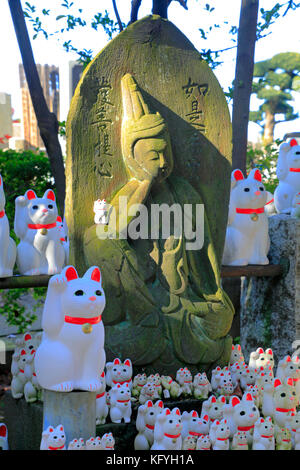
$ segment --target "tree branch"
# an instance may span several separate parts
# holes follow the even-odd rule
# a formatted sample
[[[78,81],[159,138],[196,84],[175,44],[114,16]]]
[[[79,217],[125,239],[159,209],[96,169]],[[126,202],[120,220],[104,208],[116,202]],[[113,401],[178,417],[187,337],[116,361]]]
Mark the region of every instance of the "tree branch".
[[[138,13],[142,0],[131,0],[131,13],[130,20],[129,24],[134,23],[136,20],[137,22]]]
[[[54,113],[50,112],[46,102],[35,62],[20,0],[9,0],[9,6],[22,59],[26,78],[32,102],[40,131],[41,137],[44,143],[50,162],[52,172],[55,182],[57,193],[57,200],[62,216],[64,212],[65,186],[65,174],[62,153],[58,137],[58,129],[59,125],[56,117]]]
[[[120,32],[123,31],[123,27],[118,11],[116,3],[116,0],[112,0],[114,10],[118,24]]]

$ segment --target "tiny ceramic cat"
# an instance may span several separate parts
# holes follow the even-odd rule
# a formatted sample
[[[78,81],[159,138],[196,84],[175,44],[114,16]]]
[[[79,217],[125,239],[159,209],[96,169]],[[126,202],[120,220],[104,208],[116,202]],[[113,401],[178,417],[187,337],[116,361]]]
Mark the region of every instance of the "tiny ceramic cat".
[[[157,417],[154,430],[154,442],[150,450],[182,450],[182,440],[181,433],[182,429],[181,414],[179,409],[175,408],[171,411],[166,407]]]
[[[196,450],[196,447],[197,441],[195,437],[189,435],[184,438],[183,437],[182,449],[187,451]]]
[[[21,240],[17,247],[17,265],[20,273],[24,275],[46,274],[51,275],[60,273],[65,261],[65,252],[60,240],[59,230],[57,224],[57,210],[55,194],[52,190],[47,190],[44,194],[42,198],[38,198],[33,190],[28,190],[24,196],[17,197],[15,201],[15,209],[14,230],[18,238]]]
[[[252,444],[252,440],[254,425],[259,417],[259,411],[254,402],[251,394],[247,393],[244,399],[241,400],[236,396],[231,397],[229,404],[224,406],[223,411],[223,416],[227,419],[230,430],[230,436],[232,437],[238,431],[242,431],[246,432],[248,444]]]
[[[4,423],[0,423],[0,451],[3,450],[9,450],[8,439],[8,434],[7,427]]]
[[[198,399],[207,399],[208,396],[212,389],[210,382],[209,382],[205,372],[203,374],[199,373],[194,376],[193,383],[193,393],[195,398]]]
[[[114,385],[110,391],[110,418],[113,423],[121,423],[123,419],[125,423],[129,423],[130,421],[132,411],[131,406],[131,394],[129,384],[127,383],[122,384],[118,383],[119,384]]]
[[[131,390],[132,386],[132,363],[130,359],[126,359],[123,363],[119,358],[115,358],[113,362],[108,362],[106,365],[106,382],[109,387],[112,387],[117,384],[121,384],[128,383]]]
[[[85,442],[83,438],[78,438],[80,439],[74,438],[68,445],[67,451],[68,450],[85,450]]]
[[[276,209],[278,213],[290,213],[292,210],[292,204],[294,196],[300,191],[300,147],[298,144],[296,139],[292,139],[289,143],[285,142],[280,145],[278,158],[276,172],[279,182],[279,183],[274,193],[274,201]]]
[[[148,384],[150,382],[154,385],[156,389],[156,393],[154,398],[160,399],[162,395],[162,389],[161,378],[158,373],[156,374],[152,374],[149,376],[148,376],[147,380]]]
[[[242,431],[237,431],[234,435],[232,441],[231,450],[249,450],[249,449],[246,432]]]
[[[226,404],[226,398],[225,396],[221,396],[217,398],[213,395],[212,394],[209,398],[202,403],[201,418],[202,418],[207,415],[208,416],[211,423],[215,421],[216,419],[219,420],[223,419],[223,411],[224,407]]]
[[[62,426],[61,424],[56,427],[50,426],[42,433],[42,438],[40,448],[40,450],[66,450],[66,437],[63,425]]]
[[[16,253],[17,255],[16,245],[14,241],[9,234],[10,232],[8,219],[5,213],[5,196],[3,186],[3,180],[0,174],[0,278],[12,276],[13,274],[13,270],[16,260]]]
[[[67,266],[61,273],[50,278],[42,319],[43,336],[42,341],[36,352],[35,359],[35,369],[38,381],[42,387],[54,391],[69,392],[74,389],[90,391],[96,391],[101,389],[101,381],[99,375],[103,371],[105,363],[104,340],[104,329],[101,315],[105,306],[105,297],[102,285],[100,269],[96,266],[89,268],[82,278],[79,278],[76,269],[72,266]]]
[[[268,196],[262,181],[261,175],[258,169],[253,169],[245,180],[242,170],[234,170],[232,173],[232,179],[228,221],[223,258],[223,264],[234,266],[253,264],[264,265],[269,263],[267,256],[270,245],[270,241],[268,231],[268,218],[264,209]]]
[[[292,445],[294,449],[295,447],[295,442],[296,434],[300,432],[300,411],[296,412],[291,412],[290,417],[290,419],[288,423],[288,427],[291,433]]]
[[[155,384],[151,382],[147,382],[142,388],[142,389],[139,396],[139,402],[141,405],[145,404],[147,400],[155,400],[156,397],[157,399],[157,393],[156,389]]]
[[[176,380],[179,384],[181,388],[182,392],[183,395],[188,396],[192,395],[193,393],[193,378],[191,373],[187,367],[183,368],[181,368],[177,371],[176,376]]]
[[[64,249],[65,255],[64,265],[68,265],[69,259],[69,243],[67,235],[67,232],[65,227],[65,223],[60,216],[57,216],[57,225],[59,233],[60,241]]]
[[[94,219],[95,224],[104,224],[104,225],[108,223],[108,206],[105,199],[99,199],[95,201],[94,200],[94,204],[93,209],[95,214]]]
[[[210,440],[212,444],[212,449],[215,450],[229,450],[229,442],[230,430],[226,419],[222,419],[221,421],[217,420],[215,420],[212,424],[210,428],[209,435]]]
[[[24,387],[24,393],[25,399],[28,403],[32,403],[38,400],[38,391],[40,388],[39,384],[37,380],[34,365],[35,350],[33,348],[31,352],[26,354],[26,364],[24,370],[24,374],[27,381]]]
[[[27,381],[27,379],[25,375],[25,368],[27,361],[27,354],[24,348],[18,353],[17,360],[17,370],[15,374],[13,374],[11,385],[11,390],[13,398],[17,399],[23,397],[24,393],[24,388]]]
[[[239,344],[235,344],[237,345],[232,345],[232,349],[230,358],[230,362],[229,363],[231,367],[234,363],[237,363],[244,362],[244,358],[241,347]]]
[[[292,450],[292,446],[291,435],[290,430],[287,428],[281,428],[277,431],[275,440],[276,440],[275,450]]]
[[[253,441],[252,450],[275,450],[275,445],[274,428],[271,416],[265,418],[260,418],[256,421],[254,426]]]
[[[102,450],[106,450],[110,451],[115,450],[114,448],[115,444],[115,440],[112,433],[110,432],[104,434],[101,439],[101,444]]]
[[[141,374],[137,374],[134,378],[133,380],[132,391],[132,396],[138,398],[140,394],[142,388],[147,382],[147,377],[145,373]]]
[[[211,450],[211,442],[209,436],[210,435],[203,435],[198,438],[196,446],[196,450]]]
[[[183,425],[181,434],[183,439],[189,435],[197,438],[204,434],[209,434],[209,429],[210,421],[208,415],[206,415],[201,418],[199,418],[198,412],[194,410],[190,412],[184,411],[182,415],[182,425]]]
[[[134,450],[149,450],[153,444],[154,440],[154,428],[157,416],[163,409],[163,403],[161,400],[156,402],[155,405],[150,399],[143,405],[139,406],[137,415],[136,426],[138,433],[134,441]]]
[[[163,392],[164,398],[178,398],[182,393],[182,391],[180,385],[174,380],[173,380],[171,376],[161,376],[161,381],[163,389]]]
[[[96,423],[97,425],[101,424],[105,424],[107,415],[108,415],[108,407],[106,401],[106,388],[105,375],[104,371],[103,371],[100,376],[101,387],[100,388],[97,393],[96,398]]]
[[[276,426],[275,429],[275,435],[278,428],[283,428],[288,427],[291,417],[291,413],[296,411],[297,398],[295,388],[292,379],[288,379],[284,382],[275,377],[274,383],[273,404],[273,413],[270,415],[272,416]]]
[[[98,435],[97,437],[92,437],[87,440],[85,444],[85,450],[103,450],[101,444],[101,439]]]

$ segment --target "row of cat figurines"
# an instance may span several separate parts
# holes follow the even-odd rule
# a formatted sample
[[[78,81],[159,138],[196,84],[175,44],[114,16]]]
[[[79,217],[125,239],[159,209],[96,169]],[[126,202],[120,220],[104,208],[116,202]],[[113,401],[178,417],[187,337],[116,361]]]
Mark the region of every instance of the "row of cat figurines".
[[[246,178],[240,168],[231,172],[231,188],[225,246],[223,256],[223,265],[239,266],[250,265],[264,265],[269,264],[268,253],[270,248],[269,225],[268,216],[278,213],[289,214],[294,217],[300,217],[300,147],[295,139],[280,144],[276,172],[279,183],[275,190],[274,195],[266,189],[262,181],[262,175],[258,168],[252,169]]]
[[[20,242],[17,246],[10,234],[10,229],[8,220],[5,210],[5,195],[3,187],[3,181],[0,174],[0,277],[3,278],[12,276],[15,265],[21,275],[53,275],[61,272],[63,267],[68,264],[69,249],[69,245],[67,237],[67,228],[65,223],[59,215],[54,192],[52,189],[48,189],[42,197],[37,197],[36,193],[31,189],[27,191],[24,196],[18,196],[15,201],[14,231]]]

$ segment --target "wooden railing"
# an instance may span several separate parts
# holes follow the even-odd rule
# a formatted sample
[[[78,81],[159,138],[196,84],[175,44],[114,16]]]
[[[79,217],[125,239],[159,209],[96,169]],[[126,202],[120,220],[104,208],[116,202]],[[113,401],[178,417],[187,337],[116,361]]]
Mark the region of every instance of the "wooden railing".
[[[221,278],[251,277],[275,277],[284,275],[286,269],[284,264],[279,264],[273,265],[259,265],[237,266],[222,266],[221,273]],[[0,279],[0,289],[30,288],[35,287],[47,287],[51,276],[47,275],[38,275],[26,276],[16,275],[14,276]]]

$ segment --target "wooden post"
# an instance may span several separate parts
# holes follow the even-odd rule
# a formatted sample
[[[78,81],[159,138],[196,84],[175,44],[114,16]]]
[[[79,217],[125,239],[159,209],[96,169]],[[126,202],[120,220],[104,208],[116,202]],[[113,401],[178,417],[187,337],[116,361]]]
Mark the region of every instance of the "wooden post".
[[[64,426],[66,437],[66,447],[75,438],[83,438],[85,441],[91,437],[96,436],[96,392],[75,391],[67,393],[61,392],[56,392],[48,390],[44,390],[43,426],[43,430],[47,429],[50,425],[55,427],[61,424]]]

